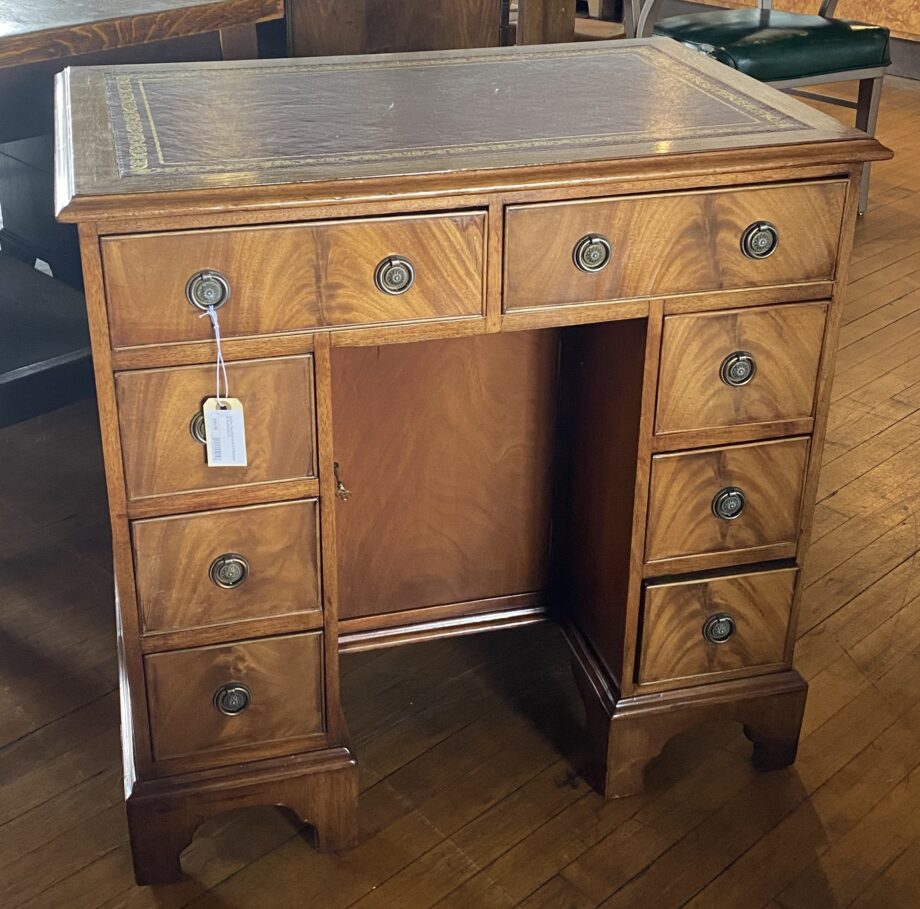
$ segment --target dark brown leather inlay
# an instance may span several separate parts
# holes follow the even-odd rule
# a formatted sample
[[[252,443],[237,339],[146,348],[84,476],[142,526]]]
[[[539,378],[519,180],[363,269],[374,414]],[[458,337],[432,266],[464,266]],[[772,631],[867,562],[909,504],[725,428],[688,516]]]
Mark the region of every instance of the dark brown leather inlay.
[[[170,172],[180,174],[291,167],[332,175],[373,162],[401,173],[410,162],[413,173],[451,169],[453,158],[487,154],[492,165],[506,155],[520,163],[568,160],[573,149],[596,149],[608,158],[611,147],[669,144],[686,140],[802,130],[807,124],[681,62],[651,44],[630,47],[566,48],[480,54],[388,56],[355,61],[308,61],[218,69],[201,65],[107,73],[106,86],[121,176]]]

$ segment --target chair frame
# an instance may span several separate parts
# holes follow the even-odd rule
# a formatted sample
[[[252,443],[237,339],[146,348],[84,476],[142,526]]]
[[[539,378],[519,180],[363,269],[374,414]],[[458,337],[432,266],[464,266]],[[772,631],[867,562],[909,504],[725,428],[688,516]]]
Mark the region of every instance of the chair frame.
[[[794,95],[856,110],[856,127],[871,136],[875,137],[884,76],[888,67],[877,67],[851,70],[842,70],[827,74],[790,79],[770,81],[765,83]],[[624,0],[624,25],[627,37],[651,37],[663,0]],[[802,90],[803,86],[816,85],[841,81],[858,81],[858,97],[856,102]],[[870,174],[870,165],[866,163],[863,173],[858,209],[860,215],[865,213],[868,202]],[[823,0],[818,15],[827,18],[832,18],[839,0]],[[760,10],[772,10],[772,0],[757,0]]]

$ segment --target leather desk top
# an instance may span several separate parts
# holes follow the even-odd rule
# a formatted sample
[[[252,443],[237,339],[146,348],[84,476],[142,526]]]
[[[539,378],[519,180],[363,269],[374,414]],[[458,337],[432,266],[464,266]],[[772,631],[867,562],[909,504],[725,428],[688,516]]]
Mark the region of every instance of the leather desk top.
[[[205,193],[227,188],[265,188],[360,179],[393,179],[566,165],[574,162],[627,161],[731,151],[743,166],[745,154],[792,145],[840,142],[840,161],[883,156],[876,142],[799,102],[665,39],[376,56],[124,67],[90,67],[66,71],[58,82],[58,209],[77,209],[88,200],[126,194]]]

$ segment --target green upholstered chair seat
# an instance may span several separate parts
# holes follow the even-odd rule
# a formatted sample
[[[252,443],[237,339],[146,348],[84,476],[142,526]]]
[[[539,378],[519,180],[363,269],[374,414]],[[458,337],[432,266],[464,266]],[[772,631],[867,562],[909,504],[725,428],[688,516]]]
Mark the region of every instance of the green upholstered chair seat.
[[[888,29],[856,22],[770,10],[743,9],[709,12],[666,18],[655,25],[653,34],[671,38],[695,49],[704,51],[719,61],[761,81],[778,81],[859,69],[886,66],[890,63]]]

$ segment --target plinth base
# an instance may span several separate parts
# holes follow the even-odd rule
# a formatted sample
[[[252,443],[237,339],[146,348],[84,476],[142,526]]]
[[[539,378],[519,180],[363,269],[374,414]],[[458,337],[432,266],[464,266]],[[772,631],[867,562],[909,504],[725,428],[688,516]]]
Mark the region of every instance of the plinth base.
[[[753,762],[758,769],[770,770],[788,766],[795,761],[808,685],[796,671],[790,670],[753,677],[622,698],[610,684],[596,659],[576,632],[567,634],[572,650],[574,671],[587,712],[590,763],[587,772],[592,784],[609,799],[637,794],[642,790],[645,767],[673,736],[697,724],[720,719],[741,722],[746,736],[754,743]]]
[[[323,851],[336,851],[354,846],[357,839],[358,778],[355,760],[347,748],[239,766],[233,771],[205,772],[135,784],[126,802],[128,823],[136,882],[141,885],[172,883],[182,878],[180,855],[190,843],[197,828],[209,818],[234,809],[264,805],[284,806],[313,828],[316,846]]]

